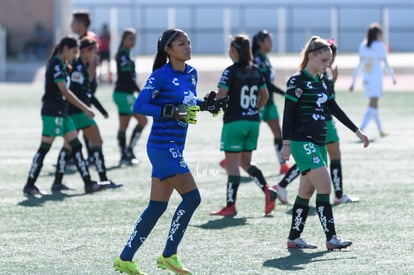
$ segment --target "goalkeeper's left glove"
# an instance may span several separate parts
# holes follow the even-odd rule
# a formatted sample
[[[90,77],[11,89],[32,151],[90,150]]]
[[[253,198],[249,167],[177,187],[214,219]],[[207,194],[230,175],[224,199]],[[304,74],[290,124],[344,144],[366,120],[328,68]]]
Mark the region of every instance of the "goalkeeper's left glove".
[[[165,104],[162,110],[162,117],[176,119],[177,121],[181,121],[185,122],[189,124],[196,124],[197,120],[196,121],[197,112],[201,110],[199,106],[191,106],[184,104],[180,104],[176,106],[172,104]]]

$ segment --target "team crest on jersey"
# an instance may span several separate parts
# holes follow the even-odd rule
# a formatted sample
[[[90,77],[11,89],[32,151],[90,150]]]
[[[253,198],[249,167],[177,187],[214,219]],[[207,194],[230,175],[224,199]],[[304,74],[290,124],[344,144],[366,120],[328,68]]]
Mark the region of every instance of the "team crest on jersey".
[[[192,79],[191,80],[193,85],[196,86],[197,83],[196,82],[195,76],[193,75],[192,74]]]
[[[303,90],[299,88],[296,88],[295,91],[295,96],[299,98],[300,98],[303,93]]]
[[[154,90],[152,93],[152,99],[154,99],[159,95],[159,91],[158,90]]]
[[[313,163],[318,164],[322,161],[320,159],[317,155],[313,155],[312,157]]]

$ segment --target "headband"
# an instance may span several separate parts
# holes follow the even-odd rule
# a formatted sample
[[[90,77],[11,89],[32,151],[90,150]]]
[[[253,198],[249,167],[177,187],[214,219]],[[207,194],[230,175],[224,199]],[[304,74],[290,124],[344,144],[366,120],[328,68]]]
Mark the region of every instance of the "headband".
[[[318,47],[317,47],[311,50],[308,50],[307,53],[309,53],[317,51],[324,48],[329,48],[329,46],[327,45],[323,45]]]
[[[173,41],[174,38],[178,36],[178,34],[182,33],[179,31],[174,31],[174,32],[168,39],[164,44],[164,47],[163,48]]]
[[[231,44],[232,46],[239,50],[241,50],[241,46],[234,41],[232,41]]]

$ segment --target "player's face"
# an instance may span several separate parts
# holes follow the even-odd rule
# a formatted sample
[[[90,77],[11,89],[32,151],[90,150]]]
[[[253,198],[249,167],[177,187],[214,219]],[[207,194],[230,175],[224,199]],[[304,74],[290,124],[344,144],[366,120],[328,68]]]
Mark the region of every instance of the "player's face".
[[[259,42],[260,47],[263,52],[265,53],[269,53],[272,49],[272,38],[269,36],[267,36],[267,37],[262,40],[264,41]]]
[[[308,70],[312,73],[324,73],[330,66],[332,58],[332,54],[331,50],[325,50],[321,52],[316,54],[316,55],[312,53],[309,54],[309,63]]]
[[[95,59],[98,55],[97,50],[97,46],[90,46],[92,47],[83,50],[82,52],[84,57],[85,57],[85,61],[88,62]]]
[[[66,46],[64,46],[62,52],[62,58],[70,62],[76,57],[78,50],[78,48],[77,47],[69,48]]]
[[[80,29],[80,25],[79,21],[78,21],[74,19],[72,19],[71,24],[70,26],[72,31],[75,33],[79,33]]]
[[[174,59],[178,61],[184,62],[191,59],[191,49],[192,51],[191,43],[187,35],[188,34],[183,33],[178,35],[176,39],[171,42],[170,47],[166,47],[166,51],[171,59]]]
[[[131,49],[135,46],[136,40],[136,36],[135,34],[131,34],[126,36],[123,42],[123,46],[127,49]]]

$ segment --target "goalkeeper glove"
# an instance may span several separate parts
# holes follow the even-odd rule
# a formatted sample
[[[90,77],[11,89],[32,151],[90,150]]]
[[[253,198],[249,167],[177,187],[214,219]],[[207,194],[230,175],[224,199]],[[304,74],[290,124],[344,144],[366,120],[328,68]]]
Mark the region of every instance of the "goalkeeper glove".
[[[227,108],[227,104],[229,100],[229,96],[226,95],[226,96],[219,99],[215,99],[216,95],[216,91],[210,91],[210,93],[205,97],[203,102],[200,105],[200,110],[203,111],[208,111],[214,115],[216,115],[219,113],[220,109],[225,109]]]
[[[172,104],[165,104],[162,110],[162,117],[167,118],[176,119],[174,120],[185,122],[189,124],[196,124],[197,120],[196,121],[197,112],[201,110],[199,106],[191,106],[184,104],[180,104],[176,106]]]

